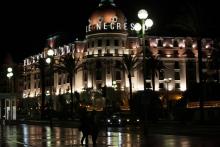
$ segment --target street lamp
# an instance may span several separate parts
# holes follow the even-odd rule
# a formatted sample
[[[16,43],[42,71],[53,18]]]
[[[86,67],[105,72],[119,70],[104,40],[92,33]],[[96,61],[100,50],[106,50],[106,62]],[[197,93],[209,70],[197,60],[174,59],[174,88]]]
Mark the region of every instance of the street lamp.
[[[112,87],[113,87],[115,91],[117,87],[116,81],[113,81],[112,83]]]
[[[9,89],[12,93],[12,86],[10,80],[13,75],[13,71],[12,67],[8,67],[7,70],[7,76],[9,79]],[[10,87],[10,85],[11,85],[11,86]]]
[[[47,52],[47,56],[48,56],[46,59],[46,63],[49,64],[50,68],[49,66],[50,73],[49,77],[50,75],[50,94],[49,103],[50,117],[50,125],[52,125],[52,111],[53,107],[52,100],[52,82],[53,84],[52,79],[53,81],[52,73],[53,59],[54,53],[53,49],[49,49]]]
[[[13,91],[13,86],[11,82],[11,79],[13,75],[13,71],[12,67],[8,67],[7,70],[7,76],[9,79],[9,84],[8,85],[9,91],[12,95]],[[8,109],[6,106],[6,119],[7,117],[10,121],[11,117],[11,113],[12,113],[10,105],[9,106],[9,113],[8,113]],[[7,114],[8,115],[10,116],[8,118]]]
[[[168,107],[168,93],[169,87],[169,83],[171,83],[172,79],[173,78],[165,78],[164,81],[166,84],[166,100],[165,98],[166,102],[166,104],[165,102],[167,109]]]
[[[138,17],[141,21],[141,25],[140,23],[136,23],[134,26],[134,28],[138,33],[141,29],[142,30],[142,34],[141,32],[142,38],[142,43],[143,59],[143,77],[144,87],[144,91],[145,91],[147,86],[146,85],[146,66],[145,68],[146,63],[145,59],[146,55],[145,46],[145,31],[149,30],[153,25],[153,21],[151,19],[147,19],[148,15],[148,12],[146,10],[142,9],[138,11]]]

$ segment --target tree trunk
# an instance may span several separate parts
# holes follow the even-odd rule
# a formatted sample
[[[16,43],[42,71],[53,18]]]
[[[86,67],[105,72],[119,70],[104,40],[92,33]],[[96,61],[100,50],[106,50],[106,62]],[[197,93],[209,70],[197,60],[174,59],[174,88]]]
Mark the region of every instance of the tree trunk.
[[[41,67],[40,70],[41,82],[40,80],[41,84],[41,119],[43,119],[45,115],[44,116],[45,102],[45,67]]]
[[[198,38],[197,42],[198,50],[198,59],[199,75],[199,82],[201,89],[203,92],[199,100],[200,110],[200,121],[203,122],[204,120],[204,93],[205,91],[203,81],[204,83],[203,79],[202,66],[203,62],[202,64],[202,49],[201,42],[201,38]]]
[[[70,112],[71,116],[72,119],[73,116],[73,103],[74,105],[73,100],[73,92],[72,87],[73,89],[73,84],[72,79],[73,81],[73,75],[72,74],[68,75],[70,76],[70,90],[71,104],[71,112],[70,110],[71,114]]]
[[[129,90],[130,94],[129,92],[130,96],[130,100],[132,100],[132,87],[131,74],[129,72],[128,76],[129,82],[129,88],[130,92]]]
[[[152,87],[154,92],[155,90],[155,70],[153,68],[152,73],[151,77],[152,75]]]

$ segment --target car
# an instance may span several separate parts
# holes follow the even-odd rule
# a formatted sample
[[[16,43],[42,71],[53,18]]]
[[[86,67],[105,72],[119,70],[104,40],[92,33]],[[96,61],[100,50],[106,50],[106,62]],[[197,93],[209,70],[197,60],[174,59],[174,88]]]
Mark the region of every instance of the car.
[[[109,126],[117,126],[115,127],[119,126],[123,126],[124,124],[124,120],[123,122],[122,117],[120,113],[115,113],[106,118],[106,125]]]

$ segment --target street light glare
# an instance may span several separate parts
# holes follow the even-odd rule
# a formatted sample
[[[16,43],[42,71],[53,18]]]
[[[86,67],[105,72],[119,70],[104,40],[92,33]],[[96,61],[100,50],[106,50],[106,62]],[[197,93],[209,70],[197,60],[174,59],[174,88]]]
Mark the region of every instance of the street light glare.
[[[152,19],[147,19],[145,22],[145,24],[148,28],[153,26],[153,22]]]
[[[146,10],[142,9],[138,11],[138,15],[139,19],[146,19],[148,16],[148,12]]]
[[[141,30],[141,28],[142,28],[140,23],[136,23],[134,26],[135,31],[137,31],[137,32]]]
[[[10,67],[8,67],[7,70],[9,73],[12,72],[12,68]]]
[[[7,77],[10,78],[14,75],[13,74],[12,72],[8,73],[7,72]]]
[[[51,58],[46,58],[46,63],[50,64],[51,62]]]
[[[49,49],[47,53],[48,56],[53,56],[54,54],[54,53],[53,49]]]

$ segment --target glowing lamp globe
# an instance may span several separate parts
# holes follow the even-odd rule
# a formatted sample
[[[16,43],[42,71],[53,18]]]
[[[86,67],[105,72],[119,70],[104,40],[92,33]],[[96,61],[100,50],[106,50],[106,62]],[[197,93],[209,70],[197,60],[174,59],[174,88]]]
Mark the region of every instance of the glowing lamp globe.
[[[12,72],[12,68],[10,67],[8,67],[7,70],[7,72]]]
[[[135,31],[137,31],[137,32],[141,30],[142,28],[141,24],[140,23],[136,23],[134,26]]]
[[[51,62],[51,58],[46,58],[46,63],[50,64]]]
[[[138,11],[138,18],[141,19],[146,19],[148,16],[148,12],[146,10],[142,9]]]
[[[152,19],[148,19],[145,21],[145,25],[148,27],[152,27],[153,26],[153,22]]]
[[[53,56],[54,55],[54,51],[51,49],[49,49],[47,53],[48,56]]]

